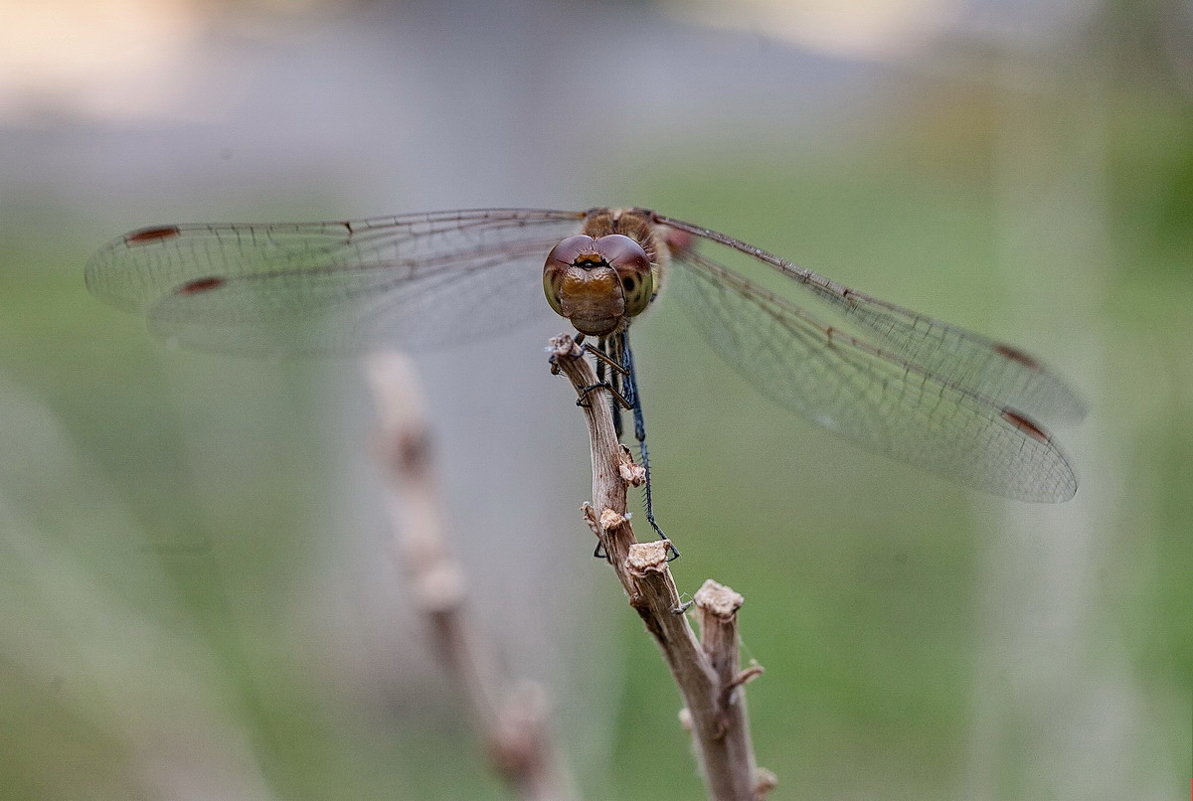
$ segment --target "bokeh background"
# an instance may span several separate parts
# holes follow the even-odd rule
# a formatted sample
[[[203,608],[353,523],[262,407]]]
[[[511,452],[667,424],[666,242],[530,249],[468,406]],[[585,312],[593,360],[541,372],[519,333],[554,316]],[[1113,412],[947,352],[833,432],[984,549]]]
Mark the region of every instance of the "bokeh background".
[[[1074,380],[1092,409],[1083,424],[1057,431],[1083,478],[1076,500],[1051,508],[993,499],[855,449],[770,404],[719,361],[666,300],[634,329],[654,455],[658,512],[685,554],[672,568],[689,593],[711,576],[742,591],[744,652],[768,669],[749,694],[758,760],[780,776],[774,799],[1161,799],[1183,797],[1190,774],[1193,580],[1193,5],[1179,0],[869,0],[405,2],[64,0],[0,3],[0,798],[21,799],[504,799],[410,606],[390,550],[370,397],[360,366],[350,361],[256,361],[173,350],[85,292],[81,271],[89,253],[113,235],[144,224],[185,221],[334,219],[455,207],[643,205],[741,237],[865,291],[1024,346]],[[547,373],[542,345],[563,321],[544,323],[416,357],[433,413],[440,468],[477,618],[508,674],[542,680],[553,697],[559,741],[586,799],[702,798],[666,669],[592,545],[576,510],[589,493],[587,443],[567,385]]]

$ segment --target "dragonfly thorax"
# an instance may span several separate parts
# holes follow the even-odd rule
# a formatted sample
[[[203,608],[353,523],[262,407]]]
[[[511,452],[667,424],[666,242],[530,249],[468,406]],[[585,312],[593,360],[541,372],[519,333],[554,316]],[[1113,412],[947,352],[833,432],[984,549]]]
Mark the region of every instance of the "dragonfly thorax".
[[[564,239],[552,249],[546,260],[543,277],[544,290],[551,307],[583,334],[602,336],[624,329],[630,318],[645,310],[654,293],[651,263],[643,247],[632,238],[619,234],[610,234],[596,238],[581,234]]]

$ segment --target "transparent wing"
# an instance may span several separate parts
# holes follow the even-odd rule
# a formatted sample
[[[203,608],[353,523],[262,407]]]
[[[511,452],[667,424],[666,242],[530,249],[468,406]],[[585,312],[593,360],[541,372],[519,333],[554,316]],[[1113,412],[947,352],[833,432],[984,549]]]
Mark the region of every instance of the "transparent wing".
[[[94,294],[121,308],[147,315],[152,332],[190,347],[247,353],[355,352],[384,342],[417,348],[488,333],[538,313],[549,313],[541,288],[541,267],[547,253],[561,238],[578,231],[584,213],[542,210],[494,209],[423,214],[330,223],[266,224],[193,224],[142,229],[111,241],[93,256],[86,269],[87,286]]]
[[[744,242],[686,222],[654,215],[657,222],[743,253],[787,276],[819,302],[827,304],[845,320],[868,333],[887,352],[948,384],[965,389],[998,404],[1042,419],[1077,420],[1085,415],[1085,403],[1071,387],[1032,356],[1015,347],[858,292]]]
[[[901,323],[914,318],[919,328],[887,326],[879,341],[911,345],[935,370],[904,355],[908,348],[880,349],[839,329],[820,324],[799,307],[749,281],[692,247],[675,251],[676,268],[666,288],[689,312],[698,329],[725,359],[775,401],[867,448],[988,492],[1022,500],[1058,502],[1073,497],[1078,483],[1069,463],[1047,432],[1007,401],[1013,398],[1064,399],[1055,391],[1034,390],[1042,380],[1024,376],[1025,365],[1017,357],[981,355],[978,366],[966,357],[981,340],[951,327],[942,333],[927,319],[893,314]],[[887,307],[864,302],[852,309],[853,293],[816,276],[824,285],[801,281],[835,306],[872,329]],[[689,226],[684,229],[757,258],[761,254]]]

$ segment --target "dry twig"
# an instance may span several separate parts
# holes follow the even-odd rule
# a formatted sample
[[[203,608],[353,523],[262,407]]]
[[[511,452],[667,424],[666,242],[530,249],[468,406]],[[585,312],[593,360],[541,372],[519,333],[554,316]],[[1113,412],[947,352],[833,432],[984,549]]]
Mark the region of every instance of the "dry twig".
[[[698,641],[682,611],[680,598],[666,560],[671,545],[666,541],[638,543],[626,514],[626,484],[640,482],[643,476],[617,438],[605,390],[594,390],[598,380],[581,347],[568,335],[561,335],[550,342],[552,370],[566,374],[585,403],[581,403],[590,437],[593,480],[593,505],[582,508],[586,521],[596,534],[631,602],[660,647],[686,705],[683,719],[690,728],[710,798],[720,801],[760,801],[775,784],[774,774],[757,768],[750,740],[743,685],[761,669],[738,672],[736,613],[743,599],[730,589],[710,581],[696,594],[695,603],[700,612],[703,642]]]
[[[461,567],[451,552],[434,473],[428,429],[416,376],[404,356],[381,353],[370,360],[369,373],[381,423],[381,445],[402,506],[392,503],[395,548],[410,584],[412,599],[427,620],[428,629],[444,663],[461,688],[476,726],[485,739],[490,763],[526,801],[565,801],[576,796],[570,777],[552,744],[545,693],[537,685],[527,682],[511,690],[503,685],[464,610],[466,580]]]

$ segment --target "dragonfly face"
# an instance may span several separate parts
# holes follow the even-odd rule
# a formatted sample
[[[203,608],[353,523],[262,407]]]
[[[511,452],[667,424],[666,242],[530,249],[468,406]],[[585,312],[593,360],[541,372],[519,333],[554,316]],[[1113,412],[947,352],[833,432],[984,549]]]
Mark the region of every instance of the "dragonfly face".
[[[624,329],[629,319],[645,310],[653,294],[652,266],[640,244],[622,234],[608,234],[595,239],[585,233],[567,238],[553,248],[547,258],[544,268],[543,283],[548,302],[557,313],[569,320],[578,331],[587,335],[605,336]]]
[[[644,311],[656,294],[656,275],[661,275],[667,250],[657,242],[655,228],[643,213],[601,209],[589,213],[585,220],[584,233],[566,238],[551,250],[544,265],[543,283],[548,302],[558,314],[568,319],[579,332],[588,335],[605,336],[623,330],[631,318]]]
[[[416,347],[482,336],[544,311],[541,294],[582,333],[603,337],[624,333],[631,319],[652,304],[666,271],[668,292],[716,352],[773,401],[871,450],[996,494],[1028,501],[1064,501],[1076,492],[1076,476],[1043,421],[1080,418],[1085,406],[1072,389],[1034,357],[1013,347],[857,291],[733,237],[649,210],[596,208],[585,211],[506,209],[437,212],[352,221],[287,224],[198,224],[155,226],[116,238],[93,256],[85,271],[89,290],[115,305],[145,314],[154,333],[194,348],[255,354],[358,352],[382,345]],[[780,274],[779,290],[764,289],[730,265],[733,259]],[[804,305],[818,305],[825,316],[813,315]]]

